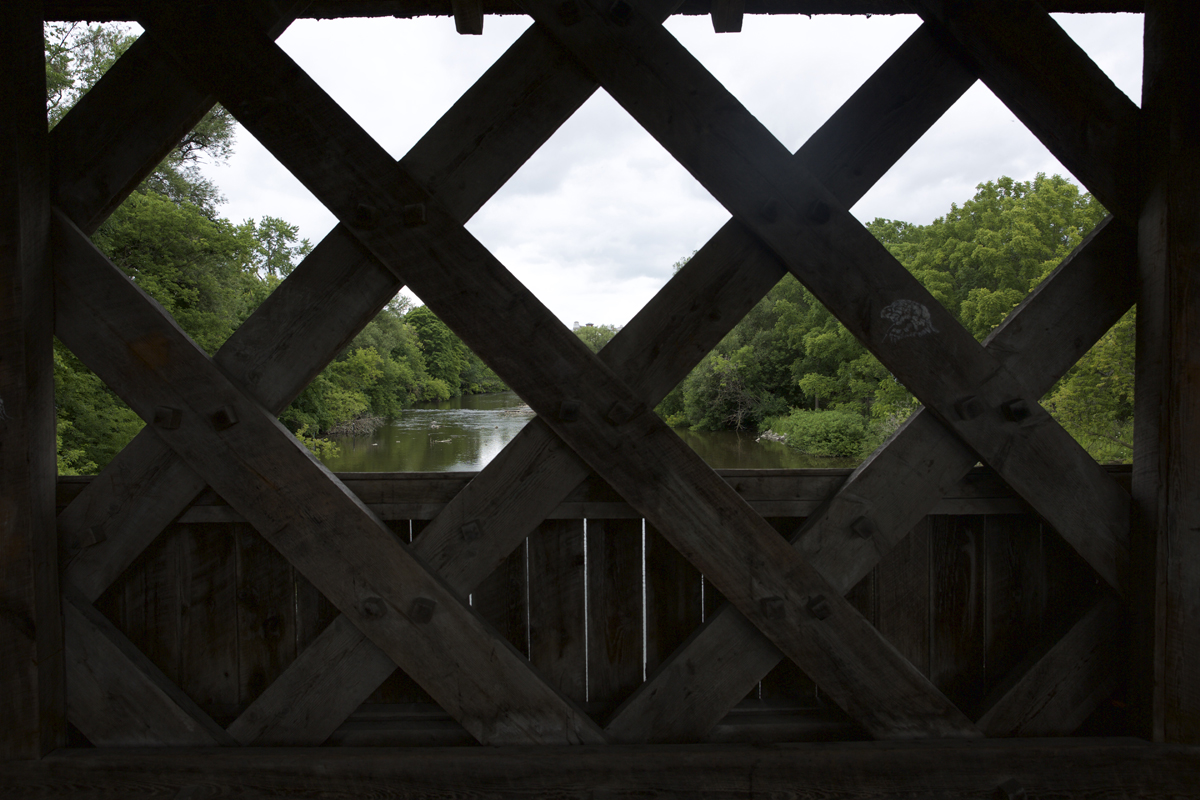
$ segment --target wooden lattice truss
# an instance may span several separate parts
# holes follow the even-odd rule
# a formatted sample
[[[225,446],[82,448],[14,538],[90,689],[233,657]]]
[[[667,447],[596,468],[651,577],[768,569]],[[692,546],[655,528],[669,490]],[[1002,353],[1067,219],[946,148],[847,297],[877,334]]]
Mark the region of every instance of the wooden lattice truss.
[[[399,665],[482,743],[545,744],[698,740],[783,657],[793,659],[831,699],[877,738],[1063,734],[1072,731],[1113,688],[1112,662],[1128,571],[1129,497],[1037,403],[1046,390],[1131,306],[1136,252],[1138,110],[1039,6],[1025,0],[913,1],[925,23],[797,154],[788,153],[661,25],[671,0],[521,0],[535,23],[398,164],[273,43],[303,3],[145,2],[145,34],[51,134],[56,334],[150,424],[58,518],[68,550],[63,573],[69,719],[96,744],[320,744]],[[652,407],[790,270],[925,404],[898,434],[851,476],[788,544],[658,419]],[[594,356],[462,226],[600,85],[644,127],[734,216],[612,342]],[[980,719],[969,720],[842,598],[979,459],[990,466],[1065,538],[1112,589],[1055,646],[1021,671]],[[847,211],[977,79],[982,79],[1113,214],[981,346]],[[409,286],[539,414],[449,505],[409,549],[289,434],[274,418],[404,284]],[[601,726],[549,685],[463,600],[591,470],[608,481],[730,600]],[[340,223],[211,359],[91,244],[88,235],[217,99],[340,219]],[[338,607],[342,613],[227,730],[215,724],[91,605],[208,483]]]

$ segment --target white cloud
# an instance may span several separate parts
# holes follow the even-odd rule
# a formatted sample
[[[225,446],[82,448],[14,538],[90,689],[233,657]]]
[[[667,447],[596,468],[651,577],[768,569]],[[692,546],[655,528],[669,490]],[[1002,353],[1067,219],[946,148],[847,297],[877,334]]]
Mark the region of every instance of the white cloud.
[[[565,322],[625,323],[670,275],[672,262],[700,247],[729,215],[606,95],[599,91],[470,222],[467,227]],[[524,17],[487,17],[483,37],[458,36],[450,19],[300,21],[285,33],[279,44],[392,155],[399,158],[530,24]],[[796,150],[918,25],[916,17],[818,17],[748,16],[742,34],[714,34],[706,17],[674,17],[666,26],[790,150]],[[973,195],[975,184],[1004,175],[1022,179],[1065,170],[986,88],[978,84],[852,209],[861,220],[881,216],[925,223]],[[333,217],[244,131],[230,165],[208,171],[230,201],[224,212],[233,220],[270,215],[286,218],[315,242],[334,225]],[[1141,68],[1141,15],[1059,15],[1059,21],[1126,93],[1138,100]]]

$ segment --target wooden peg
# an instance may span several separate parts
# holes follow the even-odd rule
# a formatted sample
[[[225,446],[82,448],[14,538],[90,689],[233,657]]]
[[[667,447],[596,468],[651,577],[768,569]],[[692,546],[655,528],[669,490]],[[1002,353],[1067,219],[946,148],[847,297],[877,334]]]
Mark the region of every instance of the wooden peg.
[[[452,0],[452,8],[457,32],[462,35],[481,35],[483,31],[484,14],[483,13],[482,0]]]
[[[711,15],[714,31],[718,33],[736,33],[741,32],[745,5],[745,0],[712,0]]]

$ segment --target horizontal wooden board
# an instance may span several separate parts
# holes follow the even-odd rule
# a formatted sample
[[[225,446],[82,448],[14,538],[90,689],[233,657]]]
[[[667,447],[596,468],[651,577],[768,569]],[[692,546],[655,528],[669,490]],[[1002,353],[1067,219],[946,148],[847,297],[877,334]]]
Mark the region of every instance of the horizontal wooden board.
[[[307,5],[300,15],[305,18],[374,17],[388,16],[407,17],[452,15],[452,0],[317,0]],[[912,13],[906,0],[745,0],[745,14],[827,14],[850,15],[900,14]],[[45,4],[47,19],[117,21],[135,19],[140,6],[138,0],[48,0]],[[1143,0],[1045,0],[1041,4],[1050,12],[1095,13],[1142,12]],[[485,14],[523,15],[525,12],[517,0],[487,0],[484,4]],[[709,15],[712,0],[684,0],[674,13],[689,15]]]
[[[478,473],[335,473],[338,479],[384,520],[431,519]],[[850,469],[826,470],[720,470],[716,470],[762,517],[802,517],[815,510],[834,488],[854,471]],[[1028,514],[1030,509],[988,468],[980,467],[973,470],[928,512],[935,515]],[[549,518],[629,519],[641,516],[598,478],[591,478],[561,502]],[[200,494],[178,520],[182,523],[245,521],[214,492],[208,489]],[[96,476],[59,476],[55,503],[62,511]],[[1131,473],[1130,465],[1110,465],[1103,467],[1117,482],[1128,487]]]
[[[232,796],[268,798],[372,797],[378,800],[447,800],[464,797],[659,798],[727,800],[809,797],[839,798],[991,800],[995,797],[1070,797],[1079,800],[1105,800],[1116,797],[1159,799],[1200,797],[1200,748],[1120,739],[1108,741],[1080,740],[983,741],[964,744],[928,743],[869,743],[755,746],[666,746],[627,748],[460,748],[405,750],[388,748],[338,752],[325,749],[234,751],[203,749],[122,752],[108,749],[62,750],[42,760],[0,764],[0,782],[15,796],[31,800],[69,796],[78,800],[115,796],[128,799],[175,797],[188,786],[195,797]],[[1002,784],[1015,788],[1010,794],[996,793]]]

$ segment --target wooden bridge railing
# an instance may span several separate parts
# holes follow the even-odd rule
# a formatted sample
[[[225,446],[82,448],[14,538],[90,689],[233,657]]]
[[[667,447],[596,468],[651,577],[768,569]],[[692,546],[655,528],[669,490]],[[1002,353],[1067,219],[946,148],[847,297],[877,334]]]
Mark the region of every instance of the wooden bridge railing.
[[[989,470],[976,469],[850,592],[847,599],[972,720],[994,707],[1023,663],[1042,654],[1105,593],[1093,571]],[[672,547],[605,483],[593,478],[564,500],[546,522],[471,594],[470,603],[559,691],[603,722],[630,711],[619,707],[668,656],[723,604],[723,597]],[[213,720],[242,740],[252,740],[254,702],[334,619],[338,611],[242,518],[211,491],[206,491],[101,596],[95,607]],[[751,742],[866,738],[866,734],[820,692],[792,662],[784,660],[706,736],[706,741]],[[325,742],[331,745],[468,745],[476,741],[404,673],[397,669]],[[471,473],[367,473],[338,476],[407,544],[471,480]],[[781,533],[790,535],[847,476],[850,470],[724,470],[720,475]],[[1058,730],[1085,722],[1093,732],[1120,732],[1115,630],[1107,640],[1115,657],[1093,662],[1103,678],[1080,682],[1094,697],[1070,704],[1073,721],[1057,720]],[[60,478],[57,502],[65,507],[92,479]],[[65,558],[95,545],[64,540]],[[100,732],[101,744],[119,743],[120,734]],[[1116,467],[1109,471],[1126,482],[1129,469]]]

